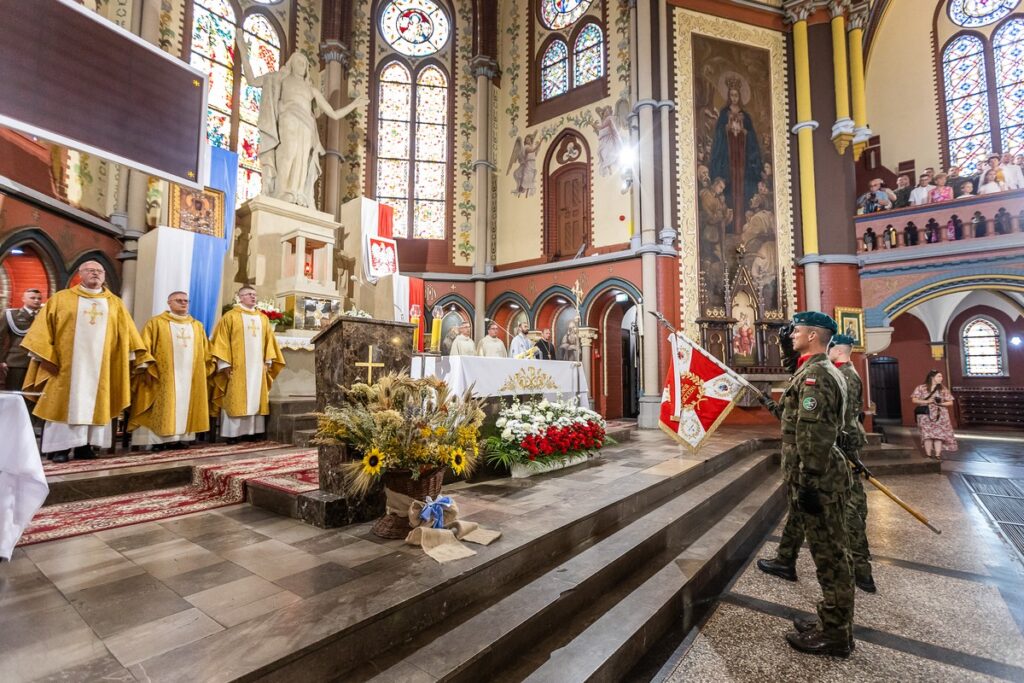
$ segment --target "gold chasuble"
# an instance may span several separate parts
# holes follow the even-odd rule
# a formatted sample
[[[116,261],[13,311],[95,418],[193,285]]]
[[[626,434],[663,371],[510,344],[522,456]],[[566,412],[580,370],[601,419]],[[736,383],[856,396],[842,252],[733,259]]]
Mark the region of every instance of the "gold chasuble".
[[[232,366],[230,378],[224,372],[216,372],[213,376],[210,401],[211,409],[210,414],[216,416],[222,410],[231,418],[269,414],[269,390],[275,378],[285,366],[284,358],[266,316],[255,310],[248,310],[236,305],[233,309],[224,315],[215,327],[211,344],[211,353],[215,361]]]
[[[148,321],[142,331],[142,339],[156,361],[137,377],[133,387],[133,398],[129,430],[148,430],[158,437],[188,437],[174,440],[192,440],[195,433],[209,431],[209,406],[207,382],[214,366],[203,324],[190,316],[178,316],[165,312]]]
[[[132,367],[153,360],[122,301],[106,289],[93,293],[79,286],[55,292],[35,320],[21,344],[32,356],[24,385],[25,391],[42,392],[33,413],[44,420],[72,425],[106,425],[130,404],[130,379]],[[56,376],[44,368],[38,359],[43,359],[57,366]]]

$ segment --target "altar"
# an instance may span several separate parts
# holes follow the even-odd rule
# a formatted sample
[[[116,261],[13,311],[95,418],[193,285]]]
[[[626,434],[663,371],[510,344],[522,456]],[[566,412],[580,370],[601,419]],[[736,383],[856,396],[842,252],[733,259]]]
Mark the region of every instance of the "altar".
[[[412,359],[411,375],[415,378],[434,376],[444,380],[455,393],[462,393],[472,385],[474,397],[498,397],[528,394],[542,395],[547,399],[577,397],[581,406],[590,407],[589,389],[584,371],[581,363],[570,361],[463,356],[447,356],[415,355]]]

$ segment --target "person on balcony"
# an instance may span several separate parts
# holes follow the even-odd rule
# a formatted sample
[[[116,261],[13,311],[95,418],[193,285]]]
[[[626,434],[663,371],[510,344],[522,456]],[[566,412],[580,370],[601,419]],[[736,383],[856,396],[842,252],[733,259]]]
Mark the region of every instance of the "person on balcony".
[[[989,168],[985,173],[983,182],[978,189],[978,195],[984,195],[998,193],[1006,190],[1005,184],[998,179],[998,170],[995,168]],[[998,158],[996,162],[998,165]]]
[[[1019,165],[1014,163],[1014,158],[1012,154],[1003,154],[1001,168],[1003,172],[1003,181],[1007,190],[1014,190],[1024,188],[1024,174]]]
[[[974,184],[971,180],[966,180],[960,185],[960,189],[957,194],[957,198],[968,198],[977,196],[974,191]]]
[[[895,199],[895,194],[890,190],[883,187],[883,181],[879,178],[875,178],[869,182],[869,191],[865,193],[858,198],[857,205],[859,213],[864,214],[890,209]]]
[[[931,190],[935,188],[931,184],[932,176],[926,172],[919,177],[918,185],[910,192],[910,204],[914,206],[924,205],[929,203]]]
[[[895,199],[893,202],[893,208],[904,208],[910,206],[910,196],[913,189],[909,176],[905,174],[901,174],[897,179],[897,187],[895,191]]]
[[[950,166],[947,171],[947,185],[952,188],[954,197],[958,197],[960,193],[960,188],[967,178],[960,176],[960,166]]]
[[[948,176],[944,173],[939,173],[934,177],[935,185],[929,194],[929,202],[933,203],[953,200],[953,188],[946,184]]]

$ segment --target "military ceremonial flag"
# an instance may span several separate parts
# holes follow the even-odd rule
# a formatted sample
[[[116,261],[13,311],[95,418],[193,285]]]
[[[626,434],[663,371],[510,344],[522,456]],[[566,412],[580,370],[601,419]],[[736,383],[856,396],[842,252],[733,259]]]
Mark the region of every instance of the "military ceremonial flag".
[[[698,450],[730,412],[746,384],[730,369],[680,332],[669,336],[673,362],[668,374],[663,392],[659,422],[662,429],[692,450]]]

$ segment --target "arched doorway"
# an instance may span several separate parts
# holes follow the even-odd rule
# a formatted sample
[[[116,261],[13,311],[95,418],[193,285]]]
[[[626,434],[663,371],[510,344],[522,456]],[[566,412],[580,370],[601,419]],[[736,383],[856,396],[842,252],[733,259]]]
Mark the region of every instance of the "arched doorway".
[[[24,241],[9,248],[0,258],[0,309],[21,306],[21,294],[28,289],[38,289],[42,294],[45,302],[54,291],[54,277],[53,268],[48,262],[43,252],[30,241]]]
[[[586,315],[588,326],[598,329],[593,351],[591,391],[595,407],[606,419],[635,418],[639,415],[641,349],[640,326],[644,322],[637,320],[638,310],[636,294],[617,284],[598,289],[598,293],[592,296]]]

